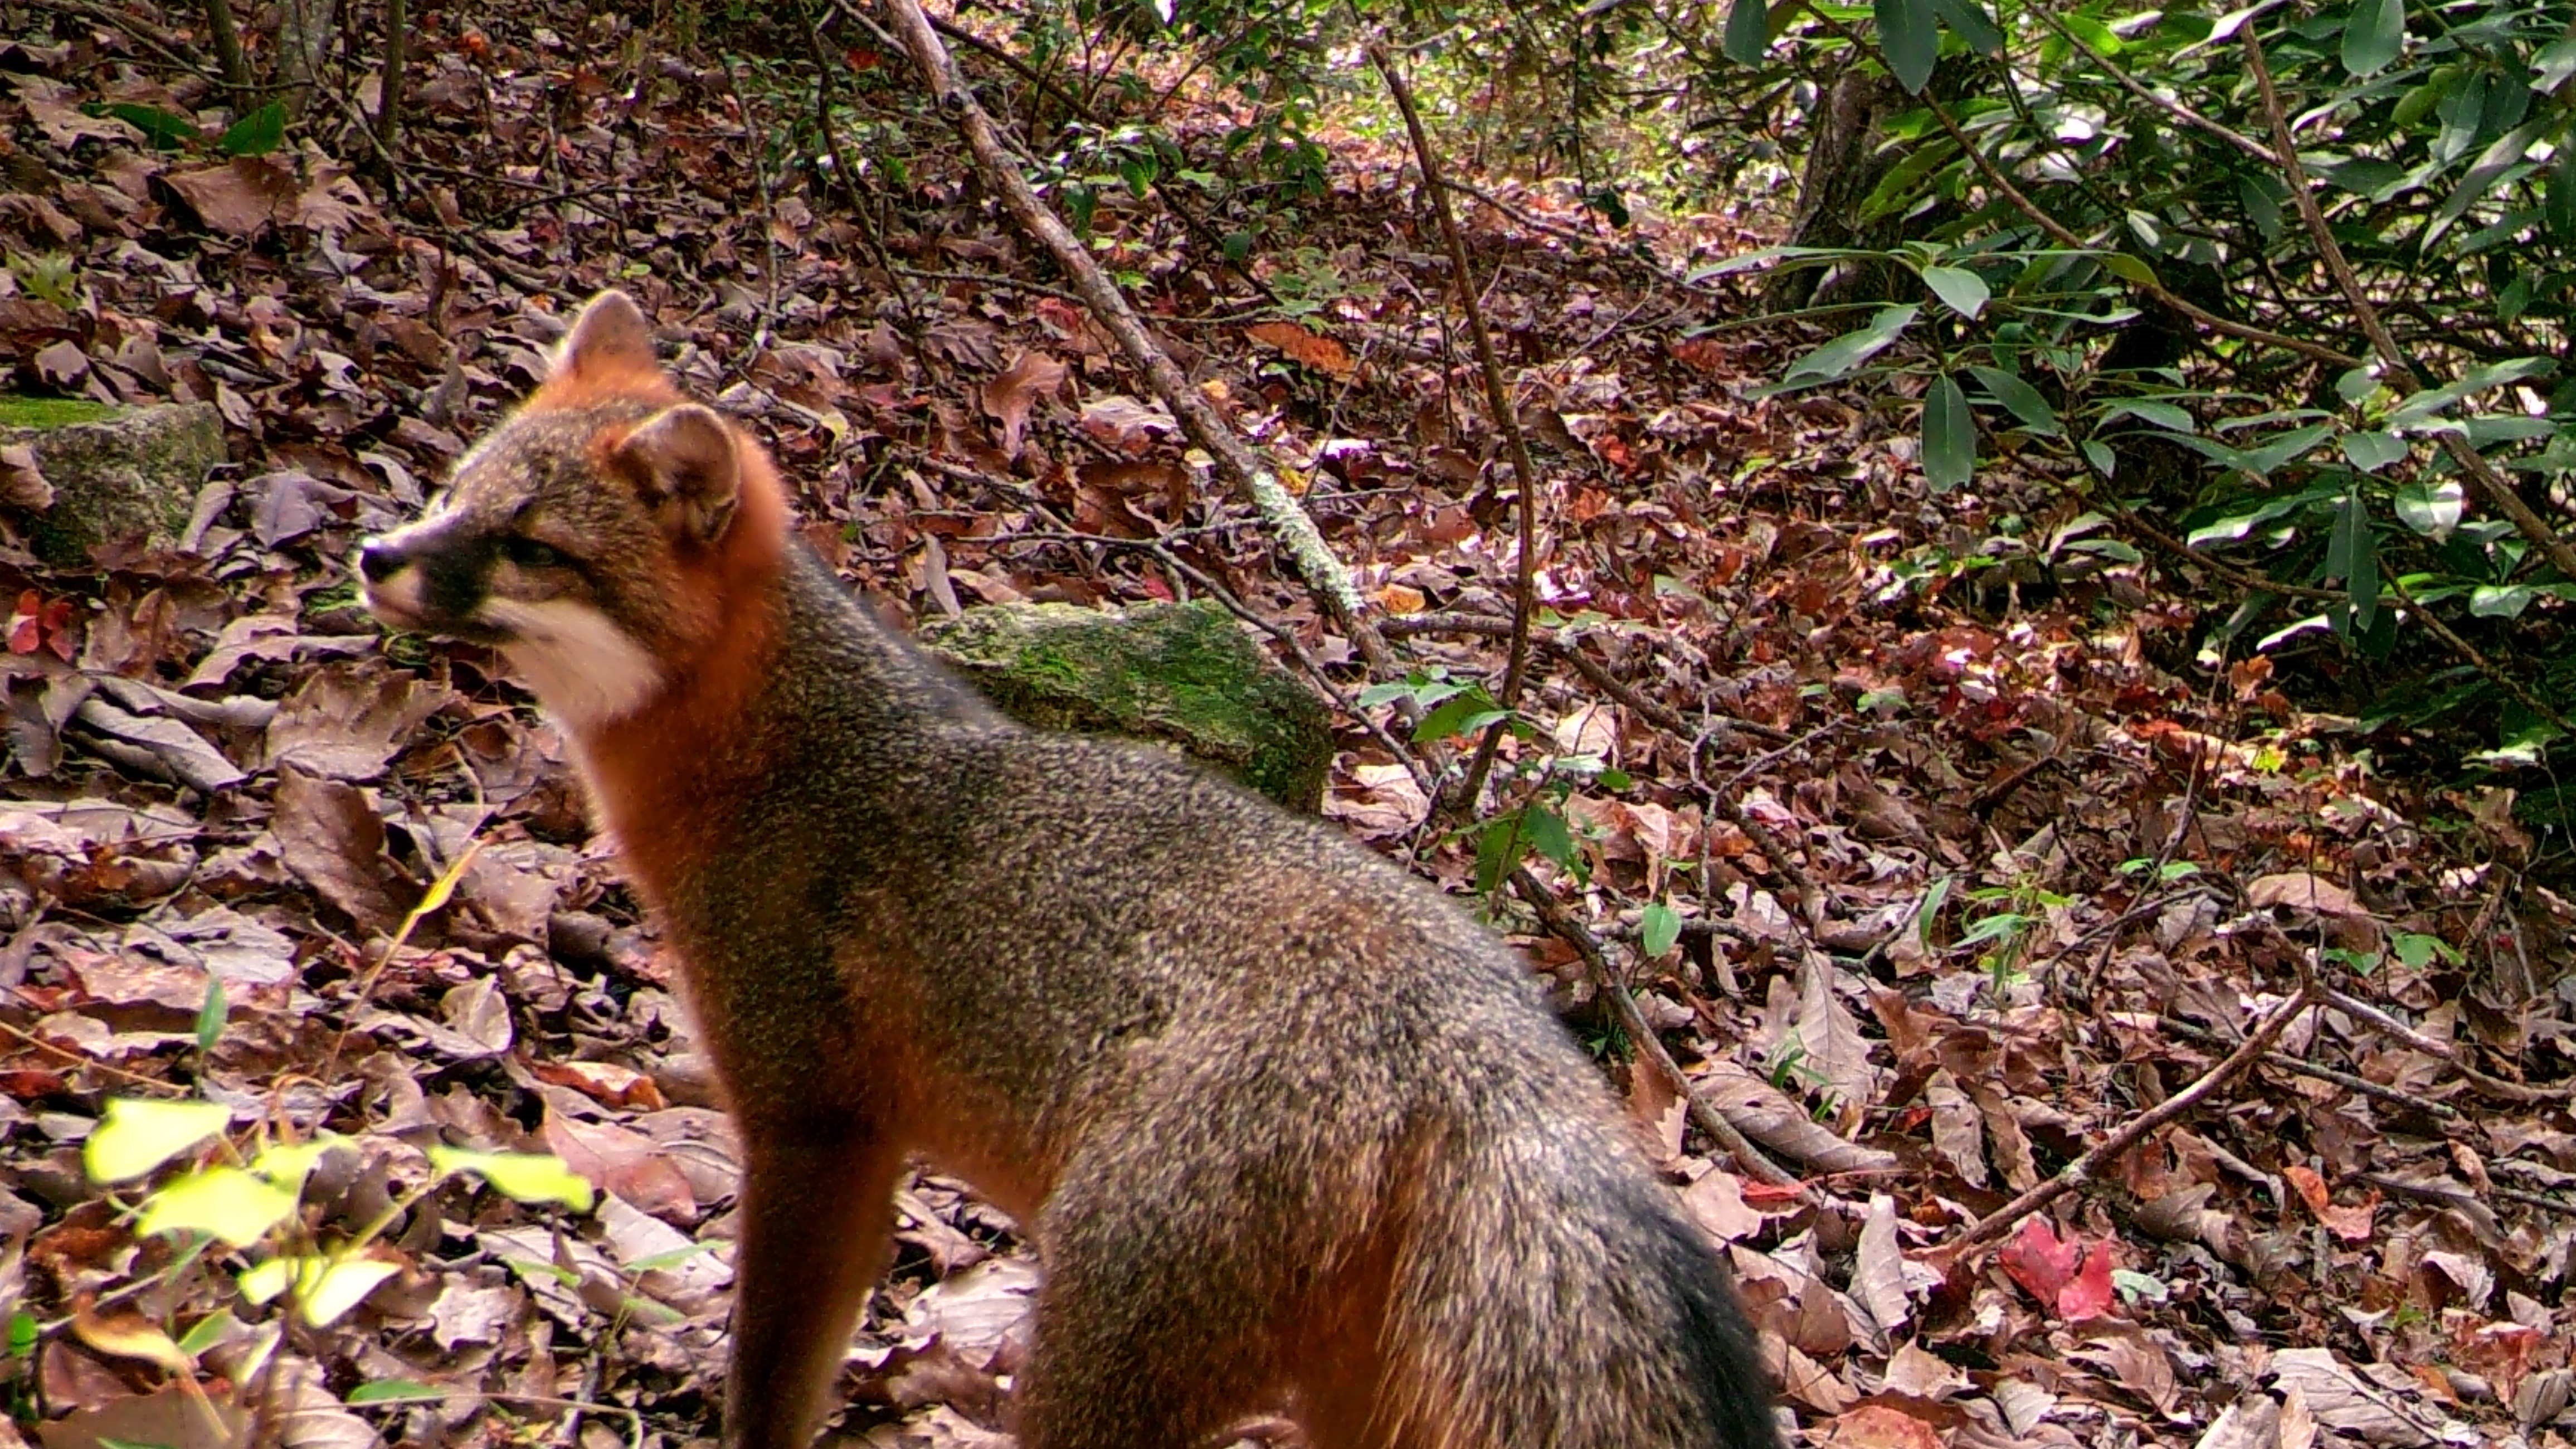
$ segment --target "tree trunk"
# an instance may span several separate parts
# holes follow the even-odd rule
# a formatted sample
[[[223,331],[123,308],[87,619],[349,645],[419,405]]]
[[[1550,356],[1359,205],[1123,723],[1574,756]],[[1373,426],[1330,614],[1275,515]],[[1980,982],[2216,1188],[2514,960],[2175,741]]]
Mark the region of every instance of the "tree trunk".
[[[252,108],[253,83],[228,0],[205,0],[204,9],[210,38],[220,72],[230,91],[226,99],[233,115],[240,116]]]
[[[282,0],[277,41],[277,75],[282,99],[290,119],[299,119],[313,99],[321,79],[325,54],[335,30],[337,0]]]
[[[1851,65],[1833,80],[1816,117],[1816,131],[1805,161],[1789,244],[1798,246],[1881,249],[1893,246],[1902,236],[1901,217],[1889,215],[1864,224],[1858,220],[1862,206],[1896,160],[1883,151],[1885,121],[1906,107],[1909,98],[1892,78]],[[1784,268],[1772,274],[1762,293],[1765,310],[1780,311],[1833,302],[1883,299],[1893,296],[1896,279],[1886,264]]]

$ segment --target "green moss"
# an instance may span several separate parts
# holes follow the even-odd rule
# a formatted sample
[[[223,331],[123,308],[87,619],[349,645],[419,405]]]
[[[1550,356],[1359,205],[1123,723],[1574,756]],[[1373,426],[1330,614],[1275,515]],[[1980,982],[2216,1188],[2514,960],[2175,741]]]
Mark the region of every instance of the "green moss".
[[[111,405],[78,399],[34,398],[0,395],[0,427],[47,429],[100,421],[115,415],[123,410]]]
[[[1006,713],[1037,728],[1133,736],[1168,743],[1294,809],[1317,808],[1332,750],[1328,716],[1310,692],[1269,662],[1221,607],[1199,604],[1143,606],[1112,614],[1053,604],[980,608],[925,630],[925,642],[955,665]]]

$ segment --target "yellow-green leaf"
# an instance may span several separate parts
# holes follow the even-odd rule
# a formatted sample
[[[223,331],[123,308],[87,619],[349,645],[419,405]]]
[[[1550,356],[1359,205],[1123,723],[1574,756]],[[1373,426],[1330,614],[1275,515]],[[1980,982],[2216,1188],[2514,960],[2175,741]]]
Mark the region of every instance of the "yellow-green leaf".
[[[504,1195],[522,1203],[557,1202],[578,1211],[588,1211],[594,1201],[591,1183],[571,1171],[560,1158],[553,1155],[477,1152],[432,1145],[427,1152],[433,1167],[444,1175],[466,1172],[477,1174]]]
[[[288,1291],[310,1267],[317,1269],[327,1264],[325,1259],[281,1255],[264,1261],[243,1272],[237,1280],[237,1285],[246,1300],[255,1305],[266,1304]]]
[[[261,1152],[251,1165],[250,1170],[286,1190],[299,1193],[306,1178],[322,1156],[332,1149],[346,1144],[346,1139],[336,1134],[324,1133],[305,1143],[273,1145]]]
[[[350,1258],[332,1263],[313,1286],[300,1295],[299,1312],[306,1322],[315,1327],[327,1326],[356,1306],[375,1286],[399,1271],[397,1264],[374,1259]]]
[[[142,1177],[172,1158],[223,1131],[230,1119],[229,1108],[212,1102],[138,1099],[115,1099],[108,1102],[105,1118],[89,1137],[84,1147],[84,1162],[90,1178],[101,1183],[116,1183]]]
[[[242,1169],[218,1166],[189,1175],[152,1194],[145,1204],[136,1230],[144,1235],[177,1231],[205,1232],[236,1248],[250,1246],[295,1210],[297,1195]]]

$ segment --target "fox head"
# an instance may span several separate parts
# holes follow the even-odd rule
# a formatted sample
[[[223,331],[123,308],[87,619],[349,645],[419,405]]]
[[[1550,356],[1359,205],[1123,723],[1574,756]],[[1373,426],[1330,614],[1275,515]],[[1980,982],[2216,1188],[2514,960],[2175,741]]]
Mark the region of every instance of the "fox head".
[[[718,641],[732,590],[748,570],[774,564],[785,527],[777,483],[761,451],[709,408],[686,401],[654,360],[647,319],[625,294],[609,290],[586,305],[555,353],[549,378],[525,405],[458,459],[448,487],[425,518],[364,542],[357,558],[368,608],[385,625],[494,645],[548,711],[577,730],[605,725],[637,712]]]

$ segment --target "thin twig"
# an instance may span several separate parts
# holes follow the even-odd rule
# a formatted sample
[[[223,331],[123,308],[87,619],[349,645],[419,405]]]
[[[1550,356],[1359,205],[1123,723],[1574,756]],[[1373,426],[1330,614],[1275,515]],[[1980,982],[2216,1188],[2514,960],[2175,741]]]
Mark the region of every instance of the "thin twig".
[[[832,114],[837,72],[809,0],[798,0],[798,7],[816,68],[815,120],[860,237],[876,264],[888,273],[897,305],[897,316],[912,347],[913,356],[933,379],[944,378],[945,370],[929,351],[914,289],[908,287],[878,231],[866,197],[860,192],[857,176],[844,152]]]
[[[1438,157],[1420,117],[1411,89],[1383,48],[1371,36],[1366,50],[1402,115],[1422,179],[1422,196],[1437,218],[1451,264],[1461,314],[1472,339],[1494,425],[1505,440],[1515,472],[1517,553],[1512,618],[1505,674],[1497,702],[1507,714],[1518,707],[1526,679],[1532,616],[1535,606],[1536,542],[1535,516],[1540,485],[1479,301],[1471,263],[1447,193]],[[1480,741],[1454,806],[1462,819],[1473,816],[1510,718],[1490,724]],[[1354,3],[1351,17],[1364,25]]]
[[[403,83],[408,44],[408,0],[385,0],[384,12],[385,38],[379,78],[379,103],[375,120],[375,130],[380,148],[387,157],[399,156],[399,136],[403,95]],[[225,0],[209,0],[214,4],[222,4]]]
[[[2184,1115],[2259,1060],[2294,1017],[2310,1005],[2318,993],[2312,982],[2306,982],[2252,1030],[2238,1048],[2182,1090],[2135,1117],[2074,1159],[2048,1180],[2034,1186],[1974,1224],[1940,1250],[1951,1255],[2004,1234],[2020,1220],[2089,1181],[2099,1167],[2118,1158],[2155,1131]]]

